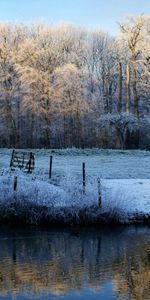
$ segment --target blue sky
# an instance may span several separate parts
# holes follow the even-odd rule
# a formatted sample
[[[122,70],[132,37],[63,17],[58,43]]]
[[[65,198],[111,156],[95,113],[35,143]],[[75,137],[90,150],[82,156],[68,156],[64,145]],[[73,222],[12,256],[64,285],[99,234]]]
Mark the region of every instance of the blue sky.
[[[80,25],[85,27],[91,29],[98,27],[115,35],[117,31],[117,22],[119,22],[128,15],[138,15],[142,14],[149,15],[150,13],[150,0],[0,0],[0,21],[10,21],[15,22],[17,21],[27,23],[36,20],[45,20],[46,23],[50,24],[54,24],[63,21],[71,23],[76,25]]]

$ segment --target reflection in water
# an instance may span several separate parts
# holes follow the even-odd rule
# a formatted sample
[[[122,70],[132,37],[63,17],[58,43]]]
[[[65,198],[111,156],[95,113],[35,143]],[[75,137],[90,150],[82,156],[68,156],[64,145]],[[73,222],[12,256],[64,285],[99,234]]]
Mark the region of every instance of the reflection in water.
[[[137,300],[146,299],[150,299],[150,229],[130,227],[125,228],[121,228],[109,230],[107,229],[85,229],[75,230],[63,229],[39,230],[35,229],[21,230],[15,229],[11,231],[10,228],[2,228],[0,234],[0,297],[4,296],[8,299],[27,299],[35,297],[43,299],[63,298],[68,299],[103,299],[133,299]]]

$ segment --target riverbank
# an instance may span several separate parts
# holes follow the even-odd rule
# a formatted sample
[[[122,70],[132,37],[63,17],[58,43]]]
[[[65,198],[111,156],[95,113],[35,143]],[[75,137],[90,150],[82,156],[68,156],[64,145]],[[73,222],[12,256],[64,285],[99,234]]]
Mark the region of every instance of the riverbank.
[[[144,222],[149,223],[150,217],[150,179],[127,179],[101,180],[100,195],[96,183],[97,182],[89,183],[87,185],[84,193],[82,185],[77,181],[72,182],[72,185],[56,186],[52,183],[37,179],[27,175],[23,175],[21,172],[17,172],[17,188],[14,192],[14,174],[4,175],[0,177],[0,222],[8,221],[32,224],[82,224],[119,224],[119,223],[123,224]]]

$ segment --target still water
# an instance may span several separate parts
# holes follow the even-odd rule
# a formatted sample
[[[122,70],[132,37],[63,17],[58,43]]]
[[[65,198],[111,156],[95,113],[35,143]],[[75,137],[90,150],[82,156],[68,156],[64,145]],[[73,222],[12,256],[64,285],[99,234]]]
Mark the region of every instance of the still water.
[[[29,229],[1,227],[0,232],[0,299],[18,299],[22,300],[29,299],[46,299],[87,300],[94,300],[99,299],[104,300],[124,300],[128,299],[145,300],[150,299],[150,228],[146,227],[123,227],[108,229],[80,228],[62,229],[43,229],[27,228]]]

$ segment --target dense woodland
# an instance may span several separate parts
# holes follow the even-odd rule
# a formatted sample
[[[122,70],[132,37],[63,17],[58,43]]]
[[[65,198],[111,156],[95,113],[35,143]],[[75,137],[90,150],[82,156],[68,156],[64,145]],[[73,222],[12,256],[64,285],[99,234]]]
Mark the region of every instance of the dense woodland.
[[[111,36],[101,30],[90,31],[64,23],[49,27],[42,24],[33,24],[29,26],[20,24],[0,23],[0,137],[0,147],[18,147],[22,148],[29,147],[36,148],[91,147],[114,148],[141,148],[150,149],[150,121],[149,117],[150,111],[150,16],[141,16],[136,18],[128,18],[124,24],[118,24],[120,33],[117,38]]]

